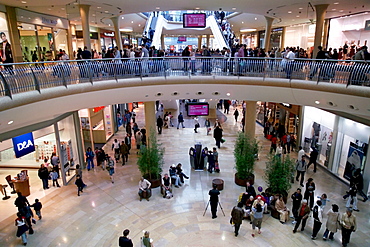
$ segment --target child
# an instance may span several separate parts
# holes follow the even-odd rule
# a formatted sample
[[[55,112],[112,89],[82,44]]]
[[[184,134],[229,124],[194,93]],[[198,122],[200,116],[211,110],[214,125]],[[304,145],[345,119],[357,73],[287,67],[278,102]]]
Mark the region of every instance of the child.
[[[76,171],[75,169],[76,175],[77,176],[78,174],[81,178],[82,180],[82,169],[81,169],[79,164],[76,165]]]
[[[322,205],[321,204],[322,211],[325,207],[327,202],[330,202],[330,200],[328,199],[326,194],[325,193],[320,196],[322,197],[318,196],[316,197],[319,198],[320,201],[321,199]]]
[[[39,202],[39,199],[35,199],[35,203],[30,206],[33,207],[37,216],[38,216],[39,220],[43,219],[42,218],[41,212],[42,206],[41,202]]]
[[[53,185],[55,188],[55,182],[58,188],[59,187],[60,187],[58,183],[58,172],[57,174],[56,169],[52,169],[54,170],[50,173],[49,177],[50,176],[53,181]]]
[[[78,190],[78,196],[80,196],[80,192],[83,192],[83,188],[85,187],[85,184],[84,184],[80,175],[77,175],[76,178],[75,185],[77,186]]]

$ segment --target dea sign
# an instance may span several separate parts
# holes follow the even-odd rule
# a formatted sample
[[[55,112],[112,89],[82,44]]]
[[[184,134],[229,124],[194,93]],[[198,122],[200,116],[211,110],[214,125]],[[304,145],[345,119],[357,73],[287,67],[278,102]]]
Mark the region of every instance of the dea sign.
[[[32,133],[28,133],[17,137],[12,138],[14,151],[17,159],[18,158],[21,157],[34,151],[35,151],[34,141]]]

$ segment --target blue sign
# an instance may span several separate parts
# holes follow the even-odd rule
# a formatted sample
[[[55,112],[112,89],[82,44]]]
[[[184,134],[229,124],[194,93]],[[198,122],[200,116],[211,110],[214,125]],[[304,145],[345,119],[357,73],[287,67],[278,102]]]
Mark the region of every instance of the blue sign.
[[[25,155],[35,151],[34,141],[32,132],[16,137],[12,138],[13,146],[16,157],[17,158],[21,157]]]

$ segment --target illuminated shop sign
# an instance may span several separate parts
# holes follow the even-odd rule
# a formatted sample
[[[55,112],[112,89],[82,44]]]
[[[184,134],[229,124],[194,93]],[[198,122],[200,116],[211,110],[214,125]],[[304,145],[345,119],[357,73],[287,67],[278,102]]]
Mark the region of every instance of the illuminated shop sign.
[[[16,137],[12,138],[13,146],[16,157],[17,158],[21,157],[25,155],[35,151],[34,141],[32,132]]]

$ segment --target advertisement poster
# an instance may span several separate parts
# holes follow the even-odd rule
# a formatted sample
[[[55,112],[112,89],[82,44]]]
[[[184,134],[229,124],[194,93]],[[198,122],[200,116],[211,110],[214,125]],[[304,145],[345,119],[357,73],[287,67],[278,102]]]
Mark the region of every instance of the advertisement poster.
[[[364,152],[360,150],[353,147],[354,143],[351,142],[348,153],[345,169],[343,176],[345,178],[348,180],[350,180],[352,176],[354,170],[361,167],[364,157]]]

